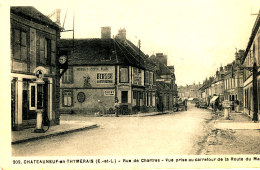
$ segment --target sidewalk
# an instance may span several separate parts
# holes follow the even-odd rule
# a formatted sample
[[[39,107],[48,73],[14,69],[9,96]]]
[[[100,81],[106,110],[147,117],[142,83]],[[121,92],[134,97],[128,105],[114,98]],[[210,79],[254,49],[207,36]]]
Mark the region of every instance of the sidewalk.
[[[260,131],[260,124],[259,122],[255,123],[252,120],[252,119],[245,114],[243,113],[237,113],[233,112],[230,114],[230,118],[229,120],[225,120],[223,114],[218,120],[217,119],[214,127],[217,129],[235,129],[246,130],[253,129],[257,130],[258,128]]]
[[[35,128],[23,129],[25,130],[17,131],[12,131],[12,138],[11,140],[12,144],[16,144],[31,141],[41,139],[54,136],[58,136],[58,135],[70,133],[82,130],[90,129],[98,127],[97,124],[91,123],[92,122],[74,121],[67,121],[61,120],[60,123],[60,125],[52,126],[50,128],[47,132],[43,133],[35,133],[33,132]]]
[[[247,154],[260,154],[260,147],[259,143],[260,139],[260,122],[254,123],[252,120],[252,118],[245,114],[241,113],[231,112],[229,121],[224,119],[223,110],[222,112],[218,111],[217,113],[212,113],[214,118],[210,125],[209,123],[210,132],[205,142],[204,149],[200,154],[213,155],[224,155]]]
[[[140,113],[128,115],[119,115],[119,117],[141,117],[154,116],[166,114],[172,113],[174,111],[166,111],[162,112],[156,112],[144,113]]]

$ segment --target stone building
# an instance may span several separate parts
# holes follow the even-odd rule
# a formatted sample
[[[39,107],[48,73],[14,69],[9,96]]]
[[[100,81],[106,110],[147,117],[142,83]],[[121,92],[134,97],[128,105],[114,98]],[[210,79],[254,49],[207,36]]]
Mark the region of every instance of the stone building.
[[[234,110],[238,111],[236,112],[242,111],[243,107],[243,68],[241,68],[241,60],[244,54],[244,50],[239,50],[239,52],[236,52],[235,60],[231,63],[226,66],[225,66],[224,85],[224,92],[225,100],[227,100],[231,101],[232,105],[231,109]],[[236,107],[235,105],[236,103]]]
[[[155,64],[156,62],[156,80],[157,92],[156,96],[157,108],[159,111],[166,110],[172,110],[174,105],[176,104],[178,95],[177,89],[177,85],[175,82],[176,80],[174,71],[174,66],[167,66],[167,56],[162,53],[157,53],[156,55],[152,55],[150,58]]]
[[[120,29],[118,34],[115,38],[111,38],[111,34],[110,27],[101,27],[101,38],[89,39],[74,39],[74,43],[72,39],[65,39],[61,40],[62,50],[67,51],[69,58],[69,65],[68,69],[62,77],[61,84],[61,91],[60,95],[61,99],[60,105],[63,112],[82,112],[88,114],[92,114],[96,112],[112,113],[114,107],[115,99],[119,99],[120,107],[123,110],[121,114],[125,114],[125,112],[137,112],[141,110],[144,105],[155,109],[155,103],[154,78],[154,66],[146,67],[146,58],[142,51],[132,43],[126,39],[126,33],[125,29]],[[149,73],[149,79],[149,83],[144,81],[148,76],[145,76],[145,72]]]
[[[244,103],[244,112],[253,118],[253,120],[258,120],[259,111],[260,107],[260,78],[259,73],[260,59],[260,32],[259,28],[260,22],[260,12],[257,17],[251,33],[250,38],[243,57],[242,58],[242,62],[244,69],[243,87]],[[252,67],[255,66],[255,68]]]
[[[43,107],[43,114],[47,115],[52,125],[59,124],[59,96],[58,98],[59,90],[59,79],[58,77],[59,71],[56,66],[56,58],[58,51],[57,45],[60,35],[60,27],[43,14],[33,7],[10,7],[11,31],[11,118],[12,130],[19,130],[30,127],[34,127],[36,123],[36,110],[38,107]],[[39,86],[35,83],[37,73],[38,72],[43,74],[38,74],[40,79],[42,75],[43,85]]]

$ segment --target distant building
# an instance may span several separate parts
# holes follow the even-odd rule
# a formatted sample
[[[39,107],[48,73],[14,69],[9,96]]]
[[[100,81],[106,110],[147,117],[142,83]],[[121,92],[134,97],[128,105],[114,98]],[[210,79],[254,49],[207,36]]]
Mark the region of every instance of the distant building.
[[[238,112],[243,110],[243,70],[241,67],[241,60],[244,54],[244,51],[240,49],[238,53],[236,52],[235,60],[231,63],[226,66],[225,66],[224,85],[224,92],[225,100],[228,100],[232,102],[232,110],[236,110]],[[236,103],[236,107],[235,105]],[[237,106],[238,104],[238,108]]]
[[[201,98],[201,95],[199,89],[201,85],[200,83],[197,84],[193,83],[192,85],[180,86],[178,88],[178,96],[183,99],[196,98]]]
[[[155,55],[153,55],[149,58],[157,65],[156,70],[156,76],[157,96],[156,94],[157,102],[157,108],[159,111],[166,110],[172,110],[177,101],[178,94],[177,89],[177,85],[175,82],[176,80],[174,70],[174,66],[167,66],[167,56],[162,54],[163,53],[157,53],[155,57]]]
[[[12,130],[19,130],[30,127],[35,127],[36,121],[36,107],[40,104],[43,108],[43,114],[46,114],[53,125],[59,124],[59,111],[58,113],[59,105],[59,71],[56,66],[56,58],[58,51],[57,45],[60,35],[60,27],[43,14],[33,7],[10,7],[11,16],[10,14],[11,20],[11,110]],[[37,78],[36,75],[36,70],[41,70],[41,74],[44,84],[42,89],[36,87],[35,82]]]

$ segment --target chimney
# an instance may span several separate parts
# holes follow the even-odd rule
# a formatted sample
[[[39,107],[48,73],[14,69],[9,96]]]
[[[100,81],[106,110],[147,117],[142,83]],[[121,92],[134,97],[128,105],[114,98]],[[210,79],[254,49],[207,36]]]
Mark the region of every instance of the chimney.
[[[124,28],[121,29],[121,27],[118,32],[118,38],[123,41],[127,40],[126,39],[126,29]]]
[[[101,27],[101,39],[110,39],[111,37],[111,27]]]
[[[167,55],[165,55],[162,53],[156,53],[156,59],[160,62],[167,66]]]
[[[223,67],[222,66],[219,68],[221,73],[223,71]]]

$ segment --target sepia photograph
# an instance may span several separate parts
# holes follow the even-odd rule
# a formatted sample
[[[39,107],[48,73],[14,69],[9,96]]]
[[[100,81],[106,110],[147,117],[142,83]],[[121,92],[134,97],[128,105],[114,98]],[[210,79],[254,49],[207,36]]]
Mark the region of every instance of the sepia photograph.
[[[86,0],[64,1],[54,0],[52,1],[0,1],[0,6],[3,35],[1,45],[1,54],[2,60],[0,73],[2,94],[1,103],[3,107],[1,117],[1,156],[0,169],[166,169],[260,168],[260,48],[260,0],[254,0],[108,0]]]

